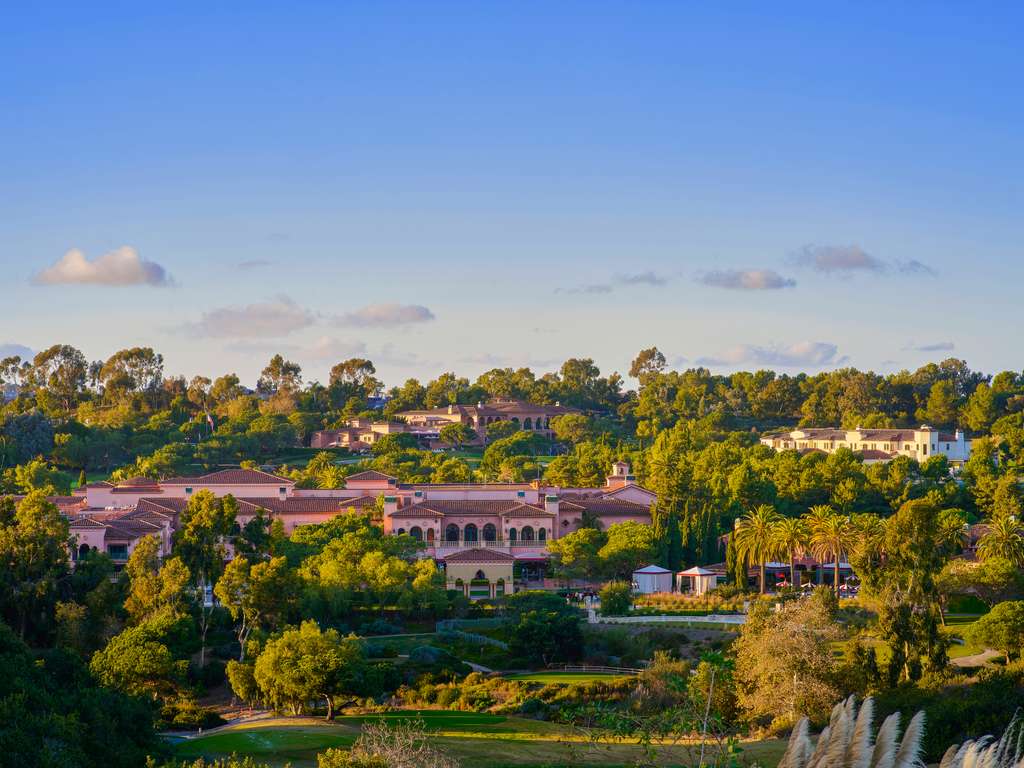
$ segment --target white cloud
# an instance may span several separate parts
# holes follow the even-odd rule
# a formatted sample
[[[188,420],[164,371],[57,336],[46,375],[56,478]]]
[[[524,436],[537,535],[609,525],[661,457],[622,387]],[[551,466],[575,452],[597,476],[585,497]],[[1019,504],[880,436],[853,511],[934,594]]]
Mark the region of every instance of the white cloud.
[[[434,320],[435,316],[427,307],[419,305],[405,305],[394,303],[381,303],[369,305],[337,317],[335,321],[337,325],[356,327],[394,327],[427,322]]]
[[[815,368],[843,364],[849,359],[845,357],[837,357],[838,347],[833,343],[804,341],[786,346],[762,346],[747,344],[736,345],[719,356],[701,358],[696,361],[698,365],[711,366],[724,366],[747,365],[786,367],[804,367]]]
[[[183,329],[196,337],[217,338],[260,338],[284,336],[312,325],[316,319],[315,314],[301,307],[288,297],[281,295],[271,300],[239,307],[225,307],[205,312],[197,322],[186,324]]]
[[[0,359],[16,356],[20,357],[23,361],[30,360],[35,356],[35,352],[31,349],[23,345],[15,343],[4,343],[0,345]]]
[[[101,256],[90,262],[81,250],[75,249],[68,250],[57,263],[37,274],[32,281],[38,285],[55,285],[64,284],[118,286],[146,285],[153,286],[168,286],[173,282],[164,268],[158,264],[141,258],[136,250],[129,246],[124,246]]]
[[[796,286],[796,280],[784,277],[773,270],[757,269],[749,270],[715,270],[701,274],[698,278],[698,282],[708,286],[734,290],[776,290]]]

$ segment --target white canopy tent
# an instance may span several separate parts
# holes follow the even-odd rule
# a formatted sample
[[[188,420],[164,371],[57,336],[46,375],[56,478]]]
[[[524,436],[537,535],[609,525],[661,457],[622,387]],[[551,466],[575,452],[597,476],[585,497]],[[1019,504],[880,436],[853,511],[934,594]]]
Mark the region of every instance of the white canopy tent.
[[[673,573],[669,570],[656,565],[649,565],[633,572],[632,577],[636,592],[640,594],[651,594],[663,592],[671,592],[673,584]]]
[[[689,592],[694,595],[702,595],[716,588],[717,584],[717,575],[715,572],[702,568],[697,565],[678,574],[679,589],[683,592],[682,585],[683,578],[689,579]]]

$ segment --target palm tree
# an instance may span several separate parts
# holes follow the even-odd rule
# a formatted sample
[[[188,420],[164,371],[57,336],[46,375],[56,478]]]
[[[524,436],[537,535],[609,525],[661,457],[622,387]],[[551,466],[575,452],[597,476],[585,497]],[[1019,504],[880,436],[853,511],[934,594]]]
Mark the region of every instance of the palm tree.
[[[810,548],[814,556],[820,560],[834,558],[834,588],[838,595],[839,587],[840,558],[851,549],[856,542],[856,533],[848,517],[834,512],[827,506],[828,514],[818,507],[812,507],[808,517],[808,526],[810,530]]]
[[[884,548],[886,529],[886,520],[874,513],[866,512],[854,514],[849,521],[853,532],[853,543],[847,557],[855,557],[866,565],[881,556]]]
[[[759,586],[761,594],[765,593],[766,581],[765,563],[778,555],[779,547],[774,527],[781,518],[778,512],[770,505],[760,505],[737,520],[734,531],[737,555],[749,562],[753,561],[759,563]]]
[[[1024,566],[1024,528],[1016,515],[1003,513],[994,515],[987,523],[987,530],[980,540],[977,548],[978,554],[983,560],[995,557],[1004,558],[1019,567]]]
[[[790,569],[790,586],[796,586],[795,569],[795,559],[806,551],[809,541],[809,531],[804,521],[799,518],[784,517],[777,521],[774,528],[778,546],[780,551],[788,554]]]

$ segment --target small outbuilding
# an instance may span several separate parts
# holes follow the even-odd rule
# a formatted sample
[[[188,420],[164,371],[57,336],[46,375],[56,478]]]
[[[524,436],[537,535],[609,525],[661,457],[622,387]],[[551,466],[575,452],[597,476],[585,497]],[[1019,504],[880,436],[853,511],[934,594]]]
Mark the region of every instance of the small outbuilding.
[[[652,594],[672,591],[673,583],[673,573],[669,570],[656,565],[649,565],[633,572],[632,576],[634,589],[639,594]]]
[[[702,595],[716,588],[718,575],[713,571],[702,568],[699,565],[678,573],[679,591],[687,591],[694,595]],[[684,580],[688,580],[688,590],[683,590]]]

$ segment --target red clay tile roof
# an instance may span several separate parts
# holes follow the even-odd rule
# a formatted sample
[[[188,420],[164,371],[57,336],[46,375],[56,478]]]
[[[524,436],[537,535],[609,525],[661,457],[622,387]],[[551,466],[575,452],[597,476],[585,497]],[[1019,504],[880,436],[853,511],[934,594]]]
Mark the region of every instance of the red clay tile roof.
[[[154,479],[142,476],[135,476],[119,483],[118,486],[123,487],[150,487],[158,485],[158,481]]]
[[[581,509],[597,515],[650,515],[650,508],[645,505],[620,499],[608,498],[600,498],[598,499],[580,499],[564,502],[568,507]]]
[[[534,505],[523,504],[502,514],[503,517],[512,518],[524,518],[549,517],[554,517],[555,513]]]
[[[236,498],[240,514],[254,514],[259,509],[263,509],[273,515],[329,513],[333,512],[341,514],[352,508],[363,509],[374,505],[375,497],[366,495],[353,498],[323,497],[293,497],[282,499],[275,497]],[[141,498],[136,507],[136,512],[152,512],[172,516],[180,514],[187,505],[189,499],[181,498],[155,499],[148,498]]]
[[[454,553],[447,555],[443,558],[445,562],[457,563],[461,562],[470,563],[506,563],[514,561],[515,558],[511,555],[500,551],[481,548],[475,548]]]
[[[351,475],[344,479],[348,480],[365,481],[380,481],[385,480],[392,481],[396,480],[396,478],[374,470],[368,470]]]
[[[443,513],[430,508],[426,505],[415,504],[400,509],[388,516],[393,518],[437,518],[444,517]]]
[[[226,469],[194,477],[177,477],[164,480],[160,484],[177,486],[182,485],[268,485],[272,484],[285,485],[294,485],[294,480],[258,470],[246,469]]]
[[[863,459],[870,460],[887,460],[893,458],[893,454],[880,450],[872,449],[868,449],[857,452]]]
[[[99,528],[104,528],[108,527],[104,523],[89,516],[79,516],[70,521],[69,528],[74,529]]]

